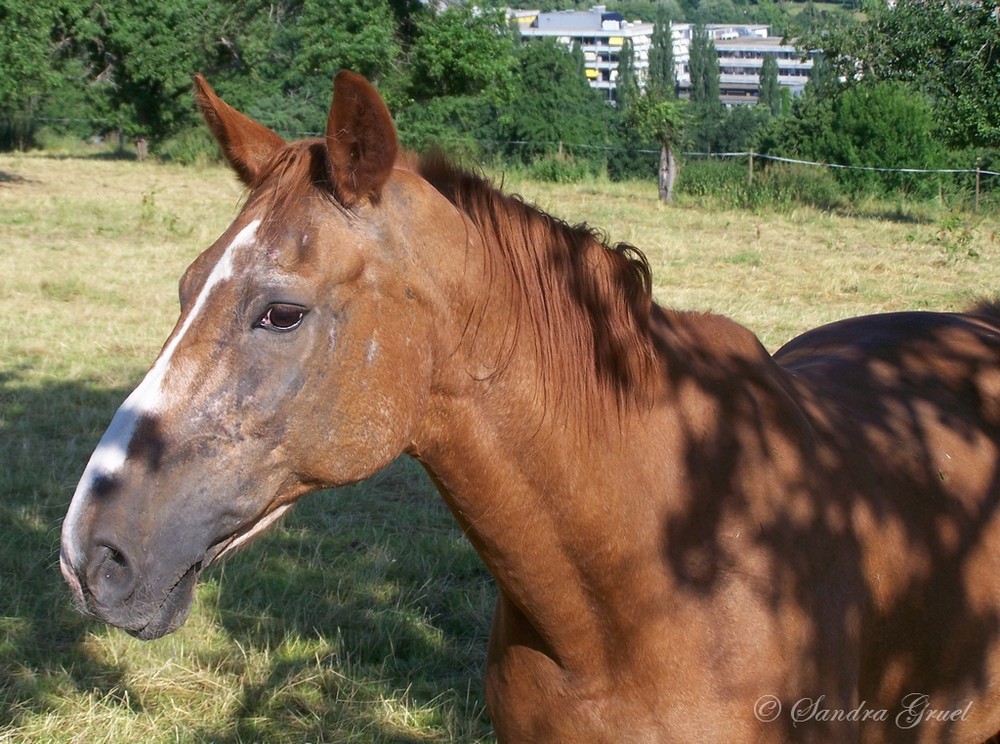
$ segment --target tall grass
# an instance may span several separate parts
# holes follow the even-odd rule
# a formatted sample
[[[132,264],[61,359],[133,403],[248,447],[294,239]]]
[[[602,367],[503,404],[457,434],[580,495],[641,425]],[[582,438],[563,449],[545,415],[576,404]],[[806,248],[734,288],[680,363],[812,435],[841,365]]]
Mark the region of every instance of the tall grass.
[[[155,356],[176,318],[176,282],[184,268],[234,218],[242,192],[228,172],[212,167],[185,169],[148,163],[0,156],[0,573],[0,742],[490,741],[480,682],[494,587],[419,467],[402,460],[363,485],[307,496],[281,525],[244,552],[207,572],[187,626],[167,638],[145,644],[80,616],[72,608],[57,569],[59,526],[76,480],[110,416]],[[860,312],[909,308],[957,309],[1000,288],[1000,240],[997,219],[890,204],[845,216],[798,207],[771,214],[707,207],[691,196],[672,209],[659,205],[653,186],[600,182],[543,184],[509,178],[507,187],[572,222],[586,220],[646,250],[654,271],[656,298],[673,306],[725,312],[755,329],[770,348],[809,326]]]

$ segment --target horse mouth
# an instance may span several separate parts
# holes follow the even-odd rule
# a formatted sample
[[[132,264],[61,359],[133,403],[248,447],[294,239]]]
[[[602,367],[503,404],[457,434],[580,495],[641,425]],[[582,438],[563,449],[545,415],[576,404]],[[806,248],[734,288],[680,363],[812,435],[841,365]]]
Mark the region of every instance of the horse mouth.
[[[136,628],[125,627],[126,632],[142,640],[152,640],[166,635],[178,629],[186,620],[192,604],[195,584],[202,569],[202,563],[198,562],[192,566],[184,573],[167,593],[163,602],[156,609],[153,615],[143,626]]]
[[[193,565],[183,574],[166,594],[164,601],[157,609],[153,616],[144,626],[137,628],[124,627],[128,633],[142,640],[150,640],[162,637],[178,629],[186,620],[192,604],[195,585],[203,569],[227,554],[236,550],[272,525],[293,504],[285,503],[264,514],[254,522],[216,543],[208,550],[204,558]]]

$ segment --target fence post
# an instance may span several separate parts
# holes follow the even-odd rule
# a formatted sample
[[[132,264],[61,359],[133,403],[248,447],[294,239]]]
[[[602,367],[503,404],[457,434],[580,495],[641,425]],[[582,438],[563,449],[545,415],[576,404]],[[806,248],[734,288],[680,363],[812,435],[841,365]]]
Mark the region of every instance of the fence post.
[[[980,161],[977,157],[976,166],[975,190],[974,211],[978,212],[980,200],[980,188],[981,180]]]
[[[752,147],[749,152],[749,156],[748,175],[748,186],[752,186],[754,174],[754,153]]]

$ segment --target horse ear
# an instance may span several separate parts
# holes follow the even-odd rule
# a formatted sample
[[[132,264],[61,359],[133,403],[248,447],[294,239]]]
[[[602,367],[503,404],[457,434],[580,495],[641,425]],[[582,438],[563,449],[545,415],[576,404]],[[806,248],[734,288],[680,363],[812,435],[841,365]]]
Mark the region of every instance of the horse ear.
[[[398,147],[395,129],[387,107],[373,86],[364,78],[356,73],[342,71],[335,76],[333,102],[328,117],[326,139],[330,168],[330,179],[337,197],[344,204],[349,206],[364,198],[377,199],[395,164]]]
[[[252,188],[258,183],[265,163],[286,144],[281,137],[263,125],[243,114],[220,99],[201,74],[196,74],[194,78],[196,103],[211,131],[221,148],[224,155],[243,183]]]

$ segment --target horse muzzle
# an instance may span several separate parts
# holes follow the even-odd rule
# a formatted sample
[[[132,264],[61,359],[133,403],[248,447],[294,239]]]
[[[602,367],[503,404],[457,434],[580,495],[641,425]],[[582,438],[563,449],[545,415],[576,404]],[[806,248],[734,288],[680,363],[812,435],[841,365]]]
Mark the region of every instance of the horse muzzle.
[[[105,543],[99,543],[86,552],[83,564],[78,566],[71,563],[64,545],[60,555],[60,568],[81,611],[127,632],[143,640],[155,639],[178,629],[186,619],[192,603],[195,585],[205,562],[200,560],[172,575],[176,578],[149,582],[145,580],[140,568],[132,557],[121,549]]]

